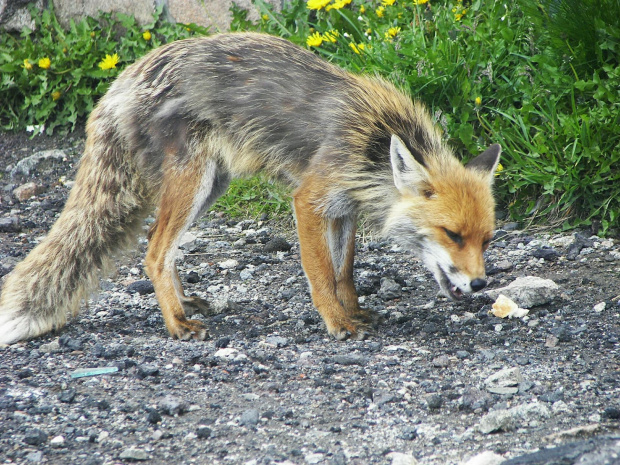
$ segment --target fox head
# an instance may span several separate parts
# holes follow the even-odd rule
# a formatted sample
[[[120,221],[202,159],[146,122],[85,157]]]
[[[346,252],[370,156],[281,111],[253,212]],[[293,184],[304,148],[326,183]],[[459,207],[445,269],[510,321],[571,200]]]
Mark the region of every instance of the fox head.
[[[425,265],[433,274],[444,294],[452,299],[460,299],[464,294],[478,291],[487,286],[483,254],[493,236],[495,224],[495,205],[492,194],[492,186],[502,147],[495,144],[464,166],[450,153],[445,152],[425,157],[417,153],[413,154],[398,136],[392,135],[390,151],[394,184],[398,192],[398,199],[392,207],[384,229],[385,234],[404,247],[416,253],[422,258]]]

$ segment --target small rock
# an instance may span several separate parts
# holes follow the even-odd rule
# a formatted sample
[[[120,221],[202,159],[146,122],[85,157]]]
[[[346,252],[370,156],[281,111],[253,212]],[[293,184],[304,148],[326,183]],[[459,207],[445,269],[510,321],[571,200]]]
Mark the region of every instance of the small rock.
[[[65,439],[63,435],[58,435],[50,440],[50,446],[56,448],[60,448],[64,447],[65,443]]]
[[[513,263],[507,260],[502,260],[490,265],[487,270],[486,274],[491,276],[502,272],[510,271],[514,267]]]
[[[43,458],[43,453],[40,451],[36,451],[34,452],[30,452],[30,453],[26,455],[26,460],[33,463],[37,463],[42,462]]]
[[[443,399],[440,395],[436,394],[432,394],[426,399],[427,407],[431,410],[435,410],[440,409],[443,404]]]
[[[265,340],[266,343],[273,346],[278,347],[276,348],[286,347],[289,343],[288,339],[280,336],[268,336]]]
[[[402,286],[395,281],[389,278],[381,278],[381,286],[378,292],[379,297],[385,300],[390,300],[400,298],[402,295]]]
[[[515,387],[519,385],[524,379],[518,366],[501,370],[488,377],[484,382],[487,389],[490,392],[489,388],[494,388]],[[517,393],[516,389],[514,393]]]
[[[399,452],[390,452],[387,456],[387,458],[391,459],[391,465],[417,465],[418,462],[412,455]]]
[[[600,313],[604,311],[606,307],[606,302],[601,302],[593,306],[593,310],[598,313]]]
[[[549,279],[545,279],[532,276],[527,276],[518,278],[506,287],[505,287],[484,292],[493,299],[497,299],[501,293],[502,294],[514,301],[519,307],[528,309],[537,306],[546,304],[550,302],[560,294],[560,288],[556,283]]]
[[[145,295],[154,293],[154,287],[151,281],[145,280],[139,280],[135,281],[127,286],[127,291],[131,293],[137,293],[141,295]]]
[[[24,442],[30,445],[37,446],[43,444],[47,441],[48,437],[47,433],[37,428],[31,428],[26,431],[24,438]]]
[[[194,248],[196,241],[197,237],[193,234],[190,232],[186,232],[181,238],[179,242],[179,248],[183,249],[187,251],[191,250]]]
[[[366,357],[359,355],[355,355],[338,355],[334,356],[331,360],[335,363],[341,365],[348,366],[357,365],[362,366],[367,365],[368,361]]]
[[[156,424],[161,422],[162,418],[158,411],[154,409],[153,409],[148,413],[147,417],[147,421],[152,424]]]
[[[195,271],[191,271],[186,275],[186,279],[187,283],[194,284],[200,282],[200,275]]]
[[[548,261],[553,261],[558,258],[559,254],[554,248],[548,247],[542,247],[535,250],[530,254],[536,258],[542,258]]]
[[[258,425],[260,415],[258,409],[250,409],[243,412],[240,417],[239,423],[241,426],[252,427]]]
[[[221,269],[231,270],[229,269],[235,269],[239,264],[238,260],[233,259],[229,259],[224,261],[216,263]]]
[[[484,434],[488,434],[498,431],[510,431],[522,426],[526,426],[530,422],[550,417],[550,411],[545,405],[535,402],[533,403],[519,405],[509,409],[503,409],[495,410],[486,414],[480,421],[477,429]]]
[[[16,233],[21,231],[21,227],[20,222],[18,217],[8,217],[4,218],[0,218],[0,233]]]
[[[72,403],[74,400],[76,396],[76,390],[71,388],[69,389],[63,390],[58,397],[61,402],[66,403]]]
[[[142,449],[132,446],[122,452],[119,456],[120,459],[124,460],[145,461],[149,459],[149,457],[146,451]]]
[[[242,270],[239,275],[240,279],[244,281],[251,280],[253,277],[253,271],[248,268],[246,268]]]
[[[165,414],[172,416],[184,414],[188,409],[187,403],[183,400],[171,395],[167,395],[159,401],[158,406],[158,410]]]
[[[548,335],[546,339],[545,346],[545,347],[550,348],[555,348],[557,345],[559,341],[559,340],[556,336],[552,335]]]
[[[323,462],[325,455],[322,453],[309,453],[311,454],[306,454],[304,457],[305,462],[308,464],[318,464],[322,462]]]
[[[433,367],[440,368],[445,368],[449,366],[450,366],[451,362],[450,357],[446,355],[442,355],[433,359],[431,363]]]
[[[196,434],[197,438],[202,439],[207,439],[211,436],[212,432],[210,428],[205,425],[199,425],[196,430]]]
[[[143,379],[150,376],[155,376],[159,375],[159,371],[160,371],[159,367],[153,364],[141,364],[137,366],[137,370],[136,374],[139,379]]]
[[[286,252],[291,251],[292,245],[287,242],[284,238],[279,237],[275,237],[270,240],[264,245],[263,250],[265,253]]]
[[[58,337],[56,339],[47,344],[43,344],[39,347],[39,351],[43,353],[57,353],[61,351],[61,348]]]
[[[42,187],[37,185],[33,182],[28,182],[28,183],[21,185],[13,190],[12,194],[15,198],[21,202],[23,202],[29,199],[33,196],[36,195],[42,191]]]
[[[19,161],[11,171],[11,179],[20,174],[27,176],[34,170],[38,168],[38,165],[47,160],[48,162],[54,159],[61,161],[65,159],[68,156],[62,150],[56,149],[40,151]]]
[[[503,457],[491,451],[485,451],[480,453],[466,461],[461,465],[498,465],[505,461]]]

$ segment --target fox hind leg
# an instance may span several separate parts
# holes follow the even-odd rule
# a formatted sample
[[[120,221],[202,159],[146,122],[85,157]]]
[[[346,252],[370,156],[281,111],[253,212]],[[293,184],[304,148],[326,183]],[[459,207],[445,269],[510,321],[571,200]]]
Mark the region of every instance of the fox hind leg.
[[[184,294],[175,261],[179,240],[198,214],[214,202],[226,189],[230,180],[229,176],[214,159],[205,161],[204,157],[196,157],[186,167],[169,167],[164,176],[157,218],[149,234],[149,242],[146,259],[146,270],[153,283],[156,295],[168,330],[173,337],[185,340],[193,338],[200,340],[205,339],[207,335],[206,329],[202,323],[196,320],[187,319],[188,315],[207,312],[208,307],[207,302],[196,297],[189,297]]]

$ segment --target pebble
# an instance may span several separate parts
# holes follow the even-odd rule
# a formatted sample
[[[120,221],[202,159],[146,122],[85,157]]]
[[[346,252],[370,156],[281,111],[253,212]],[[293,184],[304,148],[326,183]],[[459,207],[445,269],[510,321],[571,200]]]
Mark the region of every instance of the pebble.
[[[28,182],[14,189],[12,193],[15,198],[21,202],[23,202],[27,200],[41,192],[42,192],[42,187],[33,182]]]
[[[26,431],[24,438],[24,442],[30,445],[37,446],[43,444],[47,441],[48,437],[47,433],[46,433],[40,429],[36,428],[31,428]]]
[[[212,431],[208,426],[204,425],[199,425],[196,430],[196,434],[197,438],[202,439],[207,439],[211,436],[212,432]]]
[[[355,365],[364,366],[369,361],[366,357],[359,355],[337,355],[332,357],[332,361],[337,364],[342,365],[348,366]]]
[[[149,456],[145,450],[132,446],[122,452],[119,456],[120,460],[125,460],[144,461],[149,460]]]
[[[402,286],[395,281],[389,278],[384,277],[380,280],[381,285],[378,293],[379,297],[385,300],[391,300],[399,298],[402,296]]]
[[[188,404],[183,400],[171,395],[167,395],[158,401],[158,410],[163,413],[167,415],[173,416],[180,415],[188,411]]]
[[[20,221],[18,217],[10,216],[12,217],[0,218],[0,233],[17,233],[21,231]]]
[[[252,427],[258,425],[260,415],[258,409],[248,409],[241,414],[239,422],[240,426]]]
[[[523,404],[507,409],[500,409],[487,413],[480,421],[477,429],[484,434],[488,434],[499,431],[507,432],[515,429],[519,427],[527,426],[529,422],[545,419],[550,417],[550,410],[543,404],[534,401],[533,403]]]
[[[290,251],[293,246],[284,239],[285,238],[279,237],[275,237],[270,240],[264,245],[263,250],[265,253],[286,252]]]
[[[543,305],[549,303],[560,294],[560,288],[554,281],[533,276],[518,277],[508,286],[491,290],[484,293],[495,300],[502,294],[515,302],[519,307],[529,309],[533,307]]]
[[[145,280],[139,280],[135,281],[127,286],[127,291],[130,293],[137,293],[141,295],[145,295],[154,293],[154,287],[151,281]]]
[[[451,360],[449,356],[445,355],[441,355],[441,356],[434,358],[431,363],[433,367],[440,368],[445,368],[451,365]]]
[[[472,457],[468,460],[461,465],[498,465],[505,461],[505,458],[491,451],[485,451]]]
[[[50,440],[50,446],[56,448],[60,448],[64,447],[65,443],[65,439],[63,435],[60,435],[56,436]]]
[[[387,456],[387,458],[391,459],[391,465],[417,465],[418,461],[410,454],[399,452],[390,452]]]
[[[606,302],[601,302],[593,306],[593,310],[598,313],[600,313],[605,310],[606,306]]]
[[[318,464],[324,461],[325,455],[322,453],[309,453],[311,454],[306,454],[304,457],[305,462],[310,465],[314,464]]]
[[[42,462],[43,458],[43,453],[40,451],[34,451],[36,452],[31,452],[26,455],[26,460],[33,463],[37,463]]]

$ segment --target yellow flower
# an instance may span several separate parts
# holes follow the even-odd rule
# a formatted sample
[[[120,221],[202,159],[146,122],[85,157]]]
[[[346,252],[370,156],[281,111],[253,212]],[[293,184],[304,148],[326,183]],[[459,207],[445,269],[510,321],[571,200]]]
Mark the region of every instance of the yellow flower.
[[[349,44],[349,45],[356,54],[360,54],[360,52],[356,45],[354,45],[356,44],[352,42],[350,43]]]
[[[338,31],[334,30],[333,30],[326,32],[322,35],[322,39],[327,42],[336,43],[339,36],[339,35]]]
[[[106,57],[97,65],[103,70],[108,70],[106,69],[116,68],[116,64],[118,63],[119,59],[118,54],[115,53],[114,55],[110,56],[111,55],[106,55]]]
[[[430,0],[413,0],[413,4],[416,5],[421,5],[426,3]]]
[[[263,14],[262,17],[263,20],[266,21],[270,18],[269,17],[267,14]]]
[[[320,33],[316,32],[308,37],[306,42],[308,46],[313,47],[318,47],[322,44],[323,40]]]
[[[478,106],[480,106],[482,102],[482,100],[480,96],[477,96],[475,99],[475,104]]]
[[[360,9],[360,13],[363,14],[364,14],[366,10],[363,4],[362,6],[361,4]]]
[[[360,51],[364,51],[366,47],[364,43],[361,43],[357,45],[357,46],[359,50]]]
[[[394,4],[395,2],[395,0],[383,0],[382,3],[383,6],[390,6]]]
[[[150,41],[152,37],[152,34],[148,30],[144,32],[143,32],[142,36],[145,41]]]
[[[352,2],[350,1],[352,0],[335,0],[333,4],[326,7],[326,11],[328,11],[332,9],[340,9]]]
[[[498,164],[496,169],[495,176],[499,176],[502,170],[503,172],[504,168],[501,163],[499,164]]]
[[[323,8],[329,4],[331,0],[308,0],[307,3],[307,9],[315,10],[319,10]]]
[[[51,94],[54,101],[59,100],[61,96],[61,92],[57,91],[56,91]]]
[[[384,13],[385,7],[381,6],[375,10],[376,15],[380,18],[384,16]]]
[[[90,37],[93,38],[96,36],[96,33],[93,31],[90,32]]]
[[[401,28],[399,27],[392,27],[388,29],[388,30],[385,34],[387,39],[388,38],[392,38],[396,36],[401,30]]]
[[[38,61],[38,66],[43,69],[49,69],[51,65],[51,61],[48,57],[44,57]]]
[[[33,66],[32,65],[29,61],[28,59],[24,59],[24,62],[23,67],[27,70],[29,71],[32,70]]]

